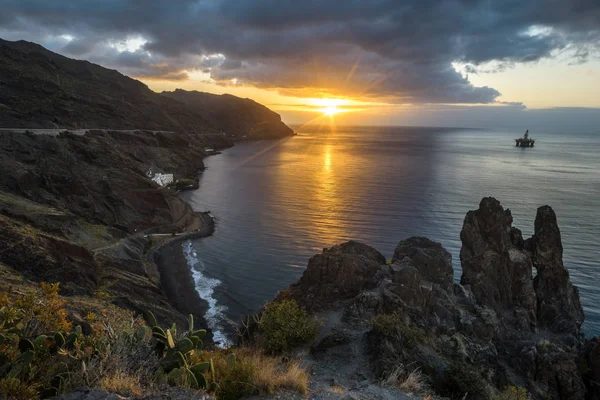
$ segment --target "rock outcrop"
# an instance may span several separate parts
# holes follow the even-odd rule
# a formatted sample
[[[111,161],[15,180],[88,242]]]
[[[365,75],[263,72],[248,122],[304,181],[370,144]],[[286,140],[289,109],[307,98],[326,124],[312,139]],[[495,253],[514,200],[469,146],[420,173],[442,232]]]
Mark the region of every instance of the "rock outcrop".
[[[331,306],[331,300],[337,301],[355,297],[361,293],[368,285],[373,283],[375,274],[379,271],[379,266],[385,262],[385,257],[376,250],[359,242],[350,241],[341,245],[326,249],[320,254],[313,256],[309,261],[309,266],[297,284],[290,287],[290,295],[295,298],[306,308],[312,311],[324,309]]]
[[[532,258],[524,248],[524,242],[520,231],[512,226],[512,216],[509,210],[504,210],[498,200],[491,198],[484,198],[481,202],[478,210],[467,213],[461,233],[462,246],[460,256],[463,272],[461,284],[469,287],[480,306],[487,307],[504,316],[503,321],[507,322],[509,331],[516,329],[525,332],[536,325],[536,297],[533,285],[532,272]]]
[[[534,286],[537,299],[537,312],[540,325],[558,333],[566,333],[577,334],[584,320],[583,310],[579,298],[578,289],[571,284],[569,274],[562,261],[563,247],[555,213],[549,206],[538,208],[535,224],[535,233],[530,242],[533,258],[533,266],[537,269],[537,274],[534,280]]]
[[[520,231],[512,226],[512,215],[495,198],[483,198],[478,209],[467,214],[461,234],[463,246],[460,253],[463,273],[459,284],[454,283],[451,256],[441,245],[426,238],[411,238],[400,242],[389,266],[380,253],[364,244],[350,242],[327,249],[310,259],[308,267],[301,279],[280,295],[290,297],[327,320],[316,346],[321,361],[332,351],[338,364],[351,363],[367,353],[371,363],[372,378],[386,377],[399,368],[420,370],[428,376],[431,386],[440,394],[454,398],[489,399],[508,386],[523,386],[536,399],[583,399],[587,391],[580,367],[580,360],[584,359],[582,339],[579,332],[583,318],[577,290],[570,282],[569,275],[562,262],[562,244],[554,213],[548,205],[538,210],[533,238],[524,240]],[[597,363],[597,346],[588,350],[589,364]]]

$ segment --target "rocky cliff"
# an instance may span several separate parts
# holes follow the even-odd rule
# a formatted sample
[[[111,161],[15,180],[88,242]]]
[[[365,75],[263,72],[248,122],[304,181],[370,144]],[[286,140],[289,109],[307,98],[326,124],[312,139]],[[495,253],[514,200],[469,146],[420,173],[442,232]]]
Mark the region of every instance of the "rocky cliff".
[[[577,289],[570,283],[568,270],[563,266],[561,237],[554,212],[547,206],[538,208],[534,237],[524,240],[520,231],[512,226],[512,215],[495,198],[483,198],[478,209],[467,214],[461,234],[462,246],[460,254],[463,273],[459,284],[454,282],[451,256],[441,245],[426,238],[414,237],[400,242],[390,263],[376,250],[362,243],[349,242],[327,249],[311,258],[305,272],[299,281],[280,294],[278,298],[292,298],[308,310],[320,315],[325,322],[319,340],[313,347],[313,356],[317,358],[319,374],[330,375],[350,386],[352,381],[365,379],[365,362],[370,364],[371,378],[386,378],[400,371],[422,371],[435,391],[447,397],[489,399],[508,386],[522,386],[536,399],[575,399],[598,398],[594,382],[598,375],[598,343],[592,340],[585,346],[579,330],[583,322],[583,314]]]
[[[141,82],[87,61],[74,60],[52,52],[37,44],[23,41],[11,42],[0,39],[0,128],[120,129],[139,129],[181,131],[199,134],[224,134],[231,138],[246,138],[272,138],[288,136],[294,134],[280,119],[279,115],[248,99],[242,99],[229,95],[218,96],[194,92],[184,94],[179,91],[162,95],[154,92]]]
[[[65,132],[55,136],[7,131],[0,133],[0,268],[0,290],[7,290],[5,285],[44,281],[61,282],[61,294],[85,298],[85,303],[101,305],[110,302],[135,310],[151,309],[163,320],[184,320],[183,312],[195,312],[188,307],[174,308],[174,295],[161,284],[169,277],[169,271],[159,271],[155,265],[144,258],[146,251],[161,238],[148,239],[145,234],[196,231],[208,235],[212,230],[212,221],[197,214],[171,190],[159,187],[145,174],[150,167],[173,173],[176,178],[195,177],[203,168],[204,146],[228,147],[232,143],[221,135],[216,136],[168,132],[134,131],[95,131],[80,135]],[[200,304],[193,289],[186,295]],[[184,264],[183,273],[190,274]]]
[[[176,320],[183,316],[178,312],[195,312],[200,303],[192,283],[186,284],[187,292],[171,276],[189,273],[186,266],[166,266],[170,271],[159,271],[157,265],[144,255],[162,238],[148,239],[145,234],[194,232],[203,236],[212,232],[212,220],[194,212],[173,191],[158,187],[150,178],[154,172],[169,173],[190,183],[204,167],[202,160],[209,152],[205,148],[219,149],[231,146],[238,138],[276,138],[293,134],[275,113],[252,101],[231,96],[203,96],[202,104],[187,105],[169,96],[155,93],[141,82],[87,61],[73,60],[50,51],[37,44],[23,41],[12,42],[0,40],[0,129],[0,168],[0,289],[42,281],[61,282],[62,294],[89,298],[83,302],[102,304],[109,302],[137,310],[152,309],[161,320]]]

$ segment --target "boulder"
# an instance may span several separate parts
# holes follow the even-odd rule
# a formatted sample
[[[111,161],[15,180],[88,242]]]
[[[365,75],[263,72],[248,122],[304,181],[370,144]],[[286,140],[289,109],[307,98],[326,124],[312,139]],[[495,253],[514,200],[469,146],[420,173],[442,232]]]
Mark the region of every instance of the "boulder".
[[[352,339],[352,337],[348,331],[344,329],[337,329],[332,329],[332,333],[324,337],[319,341],[311,346],[311,354],[316,355],[324,353],[328,351],[329,349],[349,343]]]
[[[374,277],[385,267],[386,259],[381,253],[371,247],[356,241],[350,241],[324,250],[310,259],[307,268],[298,282],[290,287],[288,294],[306,308],[310,310],[329,308],[342,300],[354,298],[364,290],[375,285]]]
[[[427,238],[421,237],[412,237],[408,239],[401,241],[394,251],[393,262],[401,261],[407,257],[412,260],[422,278],[438,285],[449,292],[452,288],[453,280],[452,255],[444,249],[440,243],[434,242]]]

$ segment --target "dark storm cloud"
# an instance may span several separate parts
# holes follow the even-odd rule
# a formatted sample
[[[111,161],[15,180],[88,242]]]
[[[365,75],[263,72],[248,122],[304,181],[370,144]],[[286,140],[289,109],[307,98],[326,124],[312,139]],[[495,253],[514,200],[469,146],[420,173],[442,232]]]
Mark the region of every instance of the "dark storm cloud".
[[[136,76],[162,76],[172,79],[186,79],[185,71],[200,70],[210,73],[213,79],[223,83],[235,79],[244,84],[265,88],[278,88],[287,94],[306,95],[316,92],[382,98],[398,102],[427,103],[492,103],[500,94],[494,88],[475,87],[451,66],[454,61],[465,65],[465,73],[485,73],[510,67],[513,63],[534,62],[559,52],[571,58],[571,62],[579,63],[597,54],[600,40],[600,3],[596,0],[412,0],[408,1],[386,0],[321,0],[206,0],[166,2],[155,0],[109,0],[63,1],[5,0],[0,5],[0,34],[9,39],[24,38],[39,42],[68,55],[89,59]],[[114,44],[137,36],[148,41],[140,48],[122,52],[116,50]]]

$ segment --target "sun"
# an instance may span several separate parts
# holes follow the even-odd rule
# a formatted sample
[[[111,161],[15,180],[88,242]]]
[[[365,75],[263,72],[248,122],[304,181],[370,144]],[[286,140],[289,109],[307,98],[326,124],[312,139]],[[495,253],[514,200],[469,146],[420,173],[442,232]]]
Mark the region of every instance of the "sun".
[[[330,105],[322,109],[322,111],[325,115],[330,116],[332,116],[340,112],[336,105]]]
[[[327,116],[332,116],[336,114],[340,113],[344,111],[340,106],[341,106],[347,103],[347,101],[341,99],[329,98],[323,98],[319,99],[314,99],[311,103],[321,108],[317,109]]]

